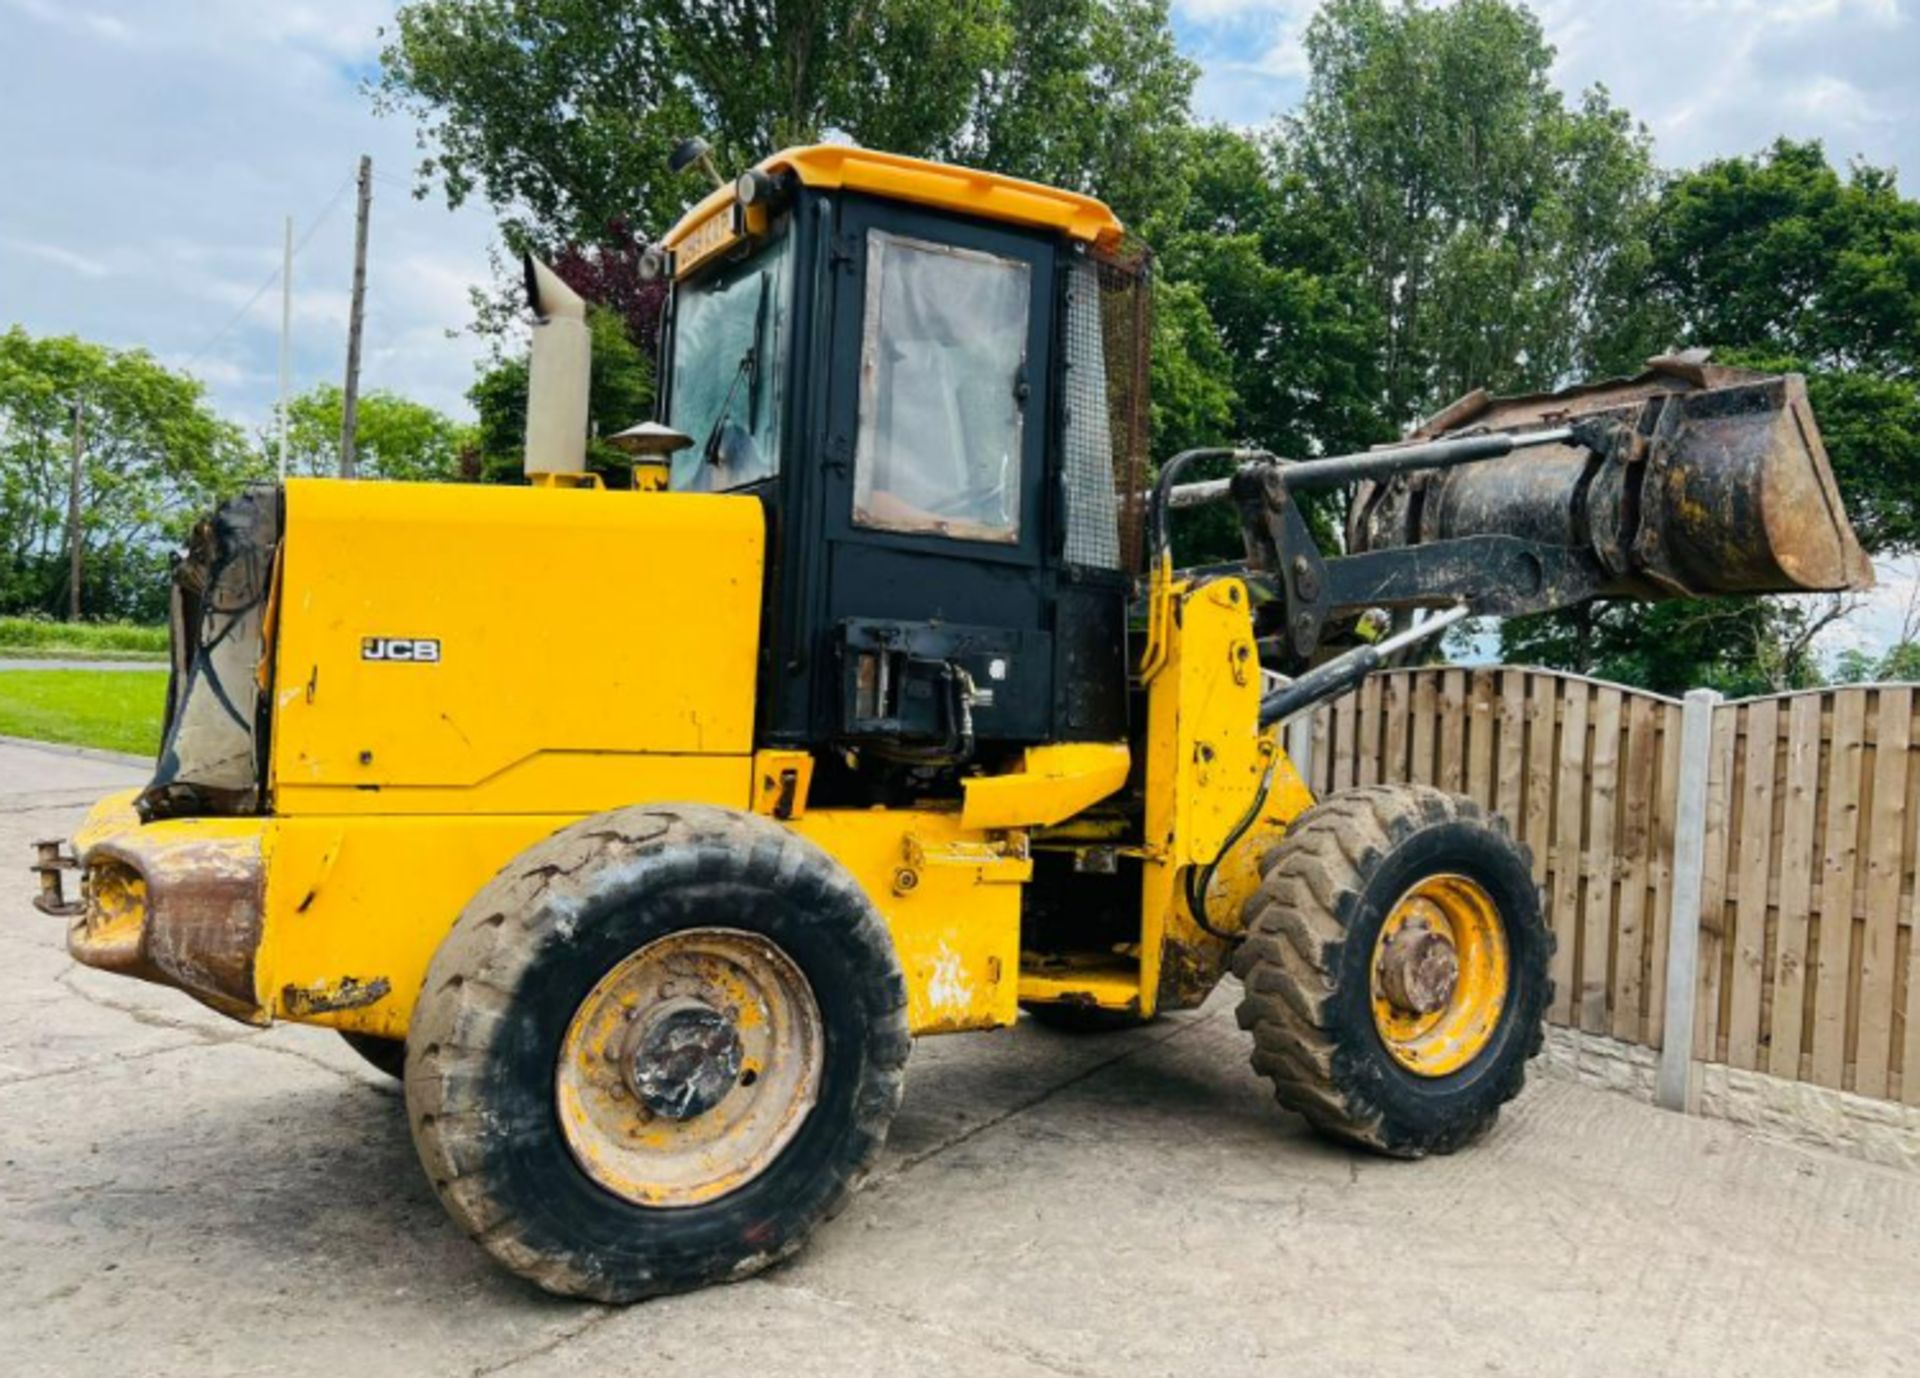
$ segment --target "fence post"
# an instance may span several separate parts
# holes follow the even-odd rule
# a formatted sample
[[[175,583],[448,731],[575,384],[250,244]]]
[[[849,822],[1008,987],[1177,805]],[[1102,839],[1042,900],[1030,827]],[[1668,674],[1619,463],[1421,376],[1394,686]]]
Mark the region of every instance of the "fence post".
[[[1679,757],[1670,921],[1668,934],[1663,1038],[1658,1067],[1655,1100],[1661,1107],[1682,1112],[1687,1111],[1694,1038],[1705,847],[1705,828],[1711,758],[1712,721],[1722,696],[1710,689],[1695,689],[1685,696]]]
[[[1319,709],[1301,713],[1285,725],[1285,747],[1290,762],[1302,781],[1312,789],[1314,725]]]

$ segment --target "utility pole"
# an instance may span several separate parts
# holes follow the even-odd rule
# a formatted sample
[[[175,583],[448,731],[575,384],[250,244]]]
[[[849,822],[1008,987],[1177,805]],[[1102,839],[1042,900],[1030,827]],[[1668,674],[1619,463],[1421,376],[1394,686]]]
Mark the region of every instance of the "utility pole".
[[[289,440],[290,328],[292,291],[293,220],[290,215],[285,218],[283,251],[281,328],[279,362],[278,469],[279,478],[283,483],[287,476]]]
[[[359,161],[354,263],[352,276],[349,331],[339,461],[339,477],[350,479],[356,477],[356,440],[359,378],[364,310],[366,266],[372,178],[371,156],[362,155]]]
[[[82,403],[77,400],[71,405],[71,458],[69,496],[68,531],[70,554],[68,620],[75,623],[80,619],[82,610],[83,549],[82,536],[82,477],[84,448],[83,423],[84,412]]]

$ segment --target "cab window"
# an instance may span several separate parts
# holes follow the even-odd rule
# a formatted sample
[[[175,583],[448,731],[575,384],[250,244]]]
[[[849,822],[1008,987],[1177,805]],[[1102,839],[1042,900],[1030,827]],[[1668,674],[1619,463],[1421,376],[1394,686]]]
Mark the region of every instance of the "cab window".
[[[853,518],[862,527],[1010,544],[1019,540],[1020,474],[1030,308],[1030,266],[1023,261],[875,230],[868,236]]]
[[[695,442],[674,456],[669,487],[677,491],[724,491],[760,481],[777,473],[788,323],[790,235],[781,235],[744,262],[677,289],[670,396],[670,424]]]

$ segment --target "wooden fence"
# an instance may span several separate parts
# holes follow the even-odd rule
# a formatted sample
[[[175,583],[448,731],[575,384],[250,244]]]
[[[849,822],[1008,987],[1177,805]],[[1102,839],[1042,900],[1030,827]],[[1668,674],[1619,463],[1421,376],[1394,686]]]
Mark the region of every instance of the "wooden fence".
[[[1556,936],[1554,1023],[1662,1049],[1670,1007],[1692,1026],[1692,1057],[1908,1104],[1920,1104],[1920,969],[1915,969],[1915,866],[1920,817],[1920,733],[1913,685],[1847,687],[1731,702],[1703,694],[1695,759],[1682,760],[1683,704],[1653,694],[1555,672],[1502,668],[1435,668],[1385,673],[1291,727],[1317,792],[1374,782],[1419,781],[1468,795],[1503,814],[1529,848]],[[1675,915],[1676,829],[1687,792],[1705,815],[1701,853],[1698,914]],[[1694,1003],[1668,1003],[1668,973],[1694,967]]]

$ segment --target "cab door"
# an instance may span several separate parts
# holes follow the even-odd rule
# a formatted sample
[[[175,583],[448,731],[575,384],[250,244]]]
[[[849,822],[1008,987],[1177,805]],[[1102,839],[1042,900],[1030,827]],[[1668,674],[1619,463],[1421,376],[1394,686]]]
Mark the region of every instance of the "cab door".
[[[952,735],[955,694],[968,693],[972,734],[982,741],[1039,741],[1049,734],[1053,688],[1047,472],[1055,258],[1046,239],[849,196],[839,206],[834,246],[820,511],[824,553],[816,635],[821,636],[815,730],[833,738],[937,738]]]

